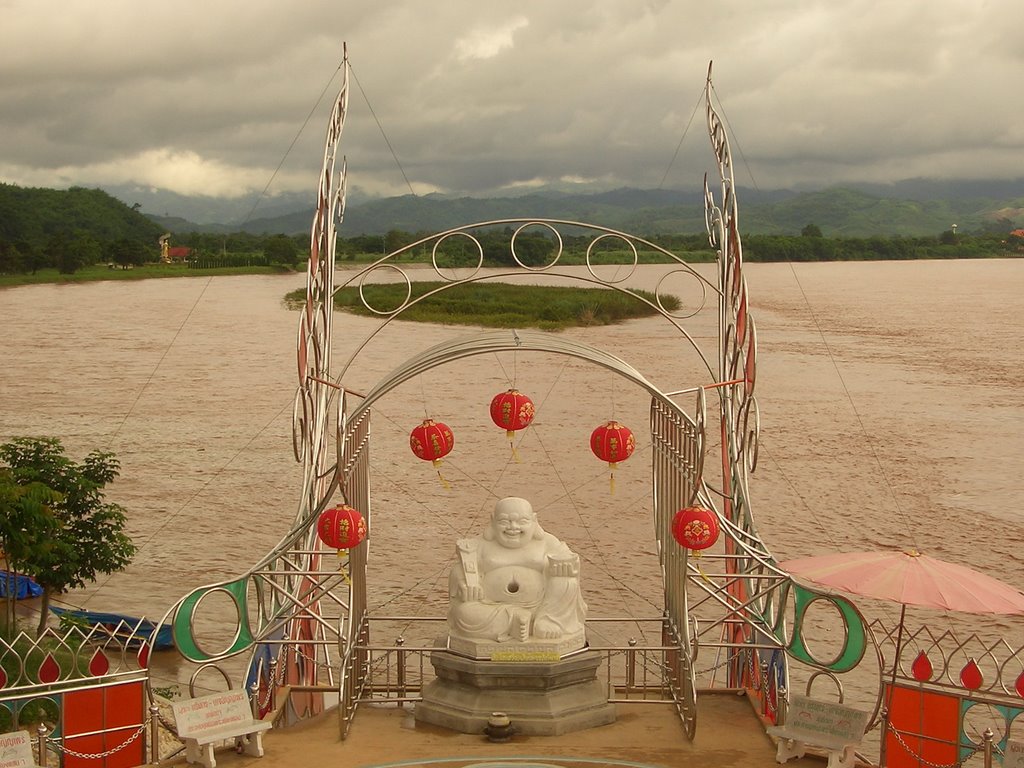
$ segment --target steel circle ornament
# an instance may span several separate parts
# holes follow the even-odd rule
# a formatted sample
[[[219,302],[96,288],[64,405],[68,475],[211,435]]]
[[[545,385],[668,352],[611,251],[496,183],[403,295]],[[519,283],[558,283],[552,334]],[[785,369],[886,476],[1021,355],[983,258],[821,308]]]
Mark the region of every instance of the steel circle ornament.
[[[716,513],[699,505],[680,509],[676,514],[672,523],[672,534],[676,541],[682,546],[688,549],[697,551],[707,549],[715,544],[719,535],[719,525]]]
[[[340,550],[347,550],[357,546],[367,537],[367,528],[365,520],[360,512],[345,503],[323,511],[319,517],[317,527],[317,533],[322,542],[331,547]]]
[[[490,406],[490,415],[493,422],[499,427],[505,429],[509,440],[513,439],[515,431],[522,430],[531,424],[535,415],[535,407],[533,401],[526,395],[513,388],[498,394],[492,399]]]
[[[428,418],[410,432],[410,447],[412,451],[419,459],[432,462],[436,468],[439,464],[441,459],[450,453],[454,445],[454,437],[450,428],[444,423]]]

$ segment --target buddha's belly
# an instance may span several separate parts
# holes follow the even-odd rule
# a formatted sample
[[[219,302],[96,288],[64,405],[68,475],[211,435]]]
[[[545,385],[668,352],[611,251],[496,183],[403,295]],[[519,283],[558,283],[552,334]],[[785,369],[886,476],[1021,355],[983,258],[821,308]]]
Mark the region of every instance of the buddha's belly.
[[[543,574],[534,569],[520,566],[502,566],[491,570],[483,576],[482,582],[485,599],[495,602],[520,603],[537,603],[543,595],[545,580]]]

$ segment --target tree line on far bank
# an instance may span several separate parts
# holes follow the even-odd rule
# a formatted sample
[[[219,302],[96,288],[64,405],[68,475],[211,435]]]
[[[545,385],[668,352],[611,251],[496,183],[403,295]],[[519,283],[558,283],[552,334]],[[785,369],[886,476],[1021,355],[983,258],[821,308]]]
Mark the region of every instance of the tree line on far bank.
[[[99,189],[72,188],[68,190],[31,189],[0,183],[0,274],[17,275],[51,269],[67,276],[94,264],[127,269],[161,260],[160,241],[168,233],[133,206],[128,206]],[[964,258],[1014,256],[1024,252],[1024,239],[1007,231],[956,232],[954,228],[931,236],[824,237],[820,228],[811,222],[797,235],[744,235],[744,257],[750,261],[813,261]],[[187,248],[189,268],[257,267],[295,269],[309,257],[308,235],[231,233],[219,234],[193,232],[170,235],[170,245]],[[433,234],[392,229],[383,235],[340,236],[337,245],[338,260],[365,261],[380,258]],[[557,245],[545,227],[528,227],[516,237],[516,255],[522,263],[533,266],[549,262]],[[495,266],[514,264],[510,243],[513,229],[501,225],[476,232],[485,264]],[[708,261],[713,258],[705,234],[652,235],[647,240],[688,260]],[[478,262],[479,250],[465,237],[450,238],[439,250],[441,259],[453,265]],[[579,263],[584,260],[592,238],[563,232],[564,261]],[[598,258],[612,261],[633,255],[613,238],[600,243]],[[432,242],[408,251],[408,260],[431,260]],[[659,261],[661,257],[653,251],[640,254],[640,261]]]

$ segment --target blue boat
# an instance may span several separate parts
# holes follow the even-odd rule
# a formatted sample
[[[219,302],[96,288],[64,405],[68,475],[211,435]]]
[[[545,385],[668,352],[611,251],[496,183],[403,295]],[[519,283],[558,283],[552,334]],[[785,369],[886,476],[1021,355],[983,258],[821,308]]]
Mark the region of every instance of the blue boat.
[[[26,599],[41,596],[44,590],[31,577],[5,570],[0,570],[0,598],[6,598],[12,591],[16,600]]]
[[[139,645],[149,641],[155,632],[157,636],[153,646],[153,650],[166,650],[174,647],[172,627],[167,624],[156,625],[147,619],[116,613],[61,608],[51,606],[49,610],[59,617],[64,617],[83,622],[91,626],[99,626],[113,636],[125,641],[128,646]]]

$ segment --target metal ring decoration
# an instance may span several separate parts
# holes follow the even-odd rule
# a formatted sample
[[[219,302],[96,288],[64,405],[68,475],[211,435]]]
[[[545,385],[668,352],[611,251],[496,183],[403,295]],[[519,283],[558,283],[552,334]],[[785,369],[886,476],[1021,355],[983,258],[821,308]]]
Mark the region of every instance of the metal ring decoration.
[[[206,662],[233,655],[249,647],[254,642],[248,619],[247,596],[247,577],[235,581],[213,586],[201,587],[193,591],[180,602],[174,616],[172,630],[175,644],[182,656],[193,662]],[[193,620],[196,611],[204,598],[212,592],[222,592],[227,594],[235,604],[237,621],[234,635],[227,648],[216,654],[211,654],[202,649],[196,638]]]
[[[748,397],[740,408],[740,416],[742,427],[742,433],[741,442],[748,472],[752,473],[756,470],[759,452],[759,441],[760,423],[759,410],[755,397]]]
[[[208,669],[213,669],[220,673],[230,691],[232,687],[231,678],[225,670],[215,663],[207,663],[198,667],[189,679],[189,695],[192,699],[196,697],[195,683],[201,673]]]
[[[514,260],[519,266],[528,271],[535,272],[542,272],[554,266],[558,261],[562,254],[564,246],[561,236],[557,230],[551,225],[544,222],[531,221],[521,225],[516,229],[511,238],[510,243],[510,250]],[[528,266],[522,262],[516,252],[515,247],[516,239],[524,229],[532,226],[537,226],[544,227],[551,231],[555,236],[557,243],[557,248],[554,258],[548,263],[539,267],[532,267]]]
[[[655,288],[655,292],[656,302],[660,310],[667,316],[676,319],[687,319],[693,317],[703,309],[707,301],[707,288],[704,282],[696,277],[693,273],[687,270],[678,269],[670,271],[664,274],[659,280]],[[665,280],[676,274],[682,274],[696,281],[701,288],[701,299],[697,307],[692,312],[671,312],[664,305],[662,299],[662,287]]]
[[[634,242],[620,235],[616,234],[607,233],[599,236],[591,241],[587,248],[585,260],[588,271],[596,280],[608,284],[615,284],[623,282],[628,279],[635,273],[638,263],[638,252]],[[606,238],[614,238],[625,242],[632,252],[632,264],[629,270],[623,277],[616,279],[604,279],[598,276],[593,267],[591,260],[593,249],[599,242]]]
[[[299,464],[303,461],[302,451],[307,442],[306,397],[306,392],[301,388],[297,388],[293,403],[292,426],[292,444],[294,457]]]
[[[794,619],[791,638],[786,649],[791,656],[812,666],[838,673],[848,672],[859,664],[865,652],[867,644],[863,618],[855,606],[847,599],[837,595],[828,595],[814,592],[794,582],[792,588],[794,603]],[[803,636],[803,624],[807,609],[811,604],[820,599],[831,602],[838,610],[843,620],[844,644],[833,659],[826,661],[819,660],[808,649]]]
[[[396,266],[389,264],[381,264],[370,269],[363,273],[359,285],[359,293],[361,301],[366,309],[377,315],[384,316],[388,316],[393,315],[399,312],[407,306],[411,298],[411,282],[408,276],[403,270]],[[386,311],[378,309],[369,304],[364,295],[364,287],[369,276],[379,270],[391,270],[398,273],[405,281],[407,293],[405,298],[398,307]]]
[[[436,274],[443,280],[447,282],[453,282],[470,279],[477,274],[483,265],[484,257],[484,253],[482,245],[477,238],[471,234],[464,232],[449,232],[438,239],[433,246],[431,252],[431,263]],[[478,253],[477,264],[470,274],[464,277],[455,277],[449,278],[443,274],[437,262],[437,251],[439,246],[446,240],[456,236],[465,238],[469,240],[476,246]],[[457,269],[452,266],[452,270]]]

